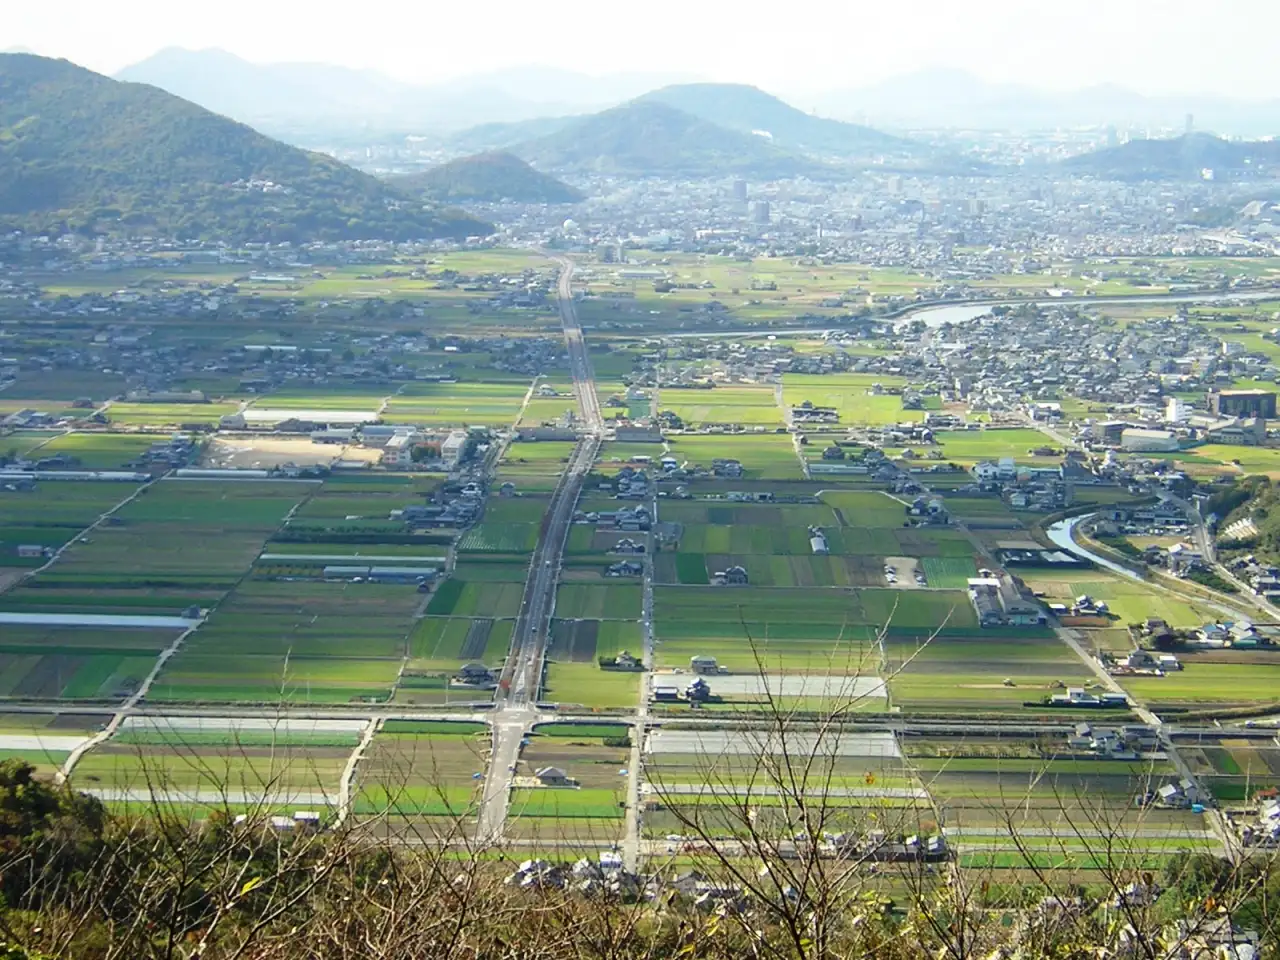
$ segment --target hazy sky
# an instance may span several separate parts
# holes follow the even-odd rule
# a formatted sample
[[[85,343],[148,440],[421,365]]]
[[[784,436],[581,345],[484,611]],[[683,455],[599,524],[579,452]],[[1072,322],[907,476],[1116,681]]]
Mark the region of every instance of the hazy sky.
[[[1272,51],[1280,32],[1280,1],[1263,0],[794,0],[785,3],[735,0],[564,0],[548,5],[519,0],[362,0],[358,3],[308,0],[0,0],[0,50],[21,47],[110,73],[165,46],[222,47],[254,62],[319,61],[377,69],[404,79],[428,81],[509,66],[541,64],[594,73],[645,71],[692,73],[714,80],[751,82],[782,93],[860,86],[925,67],[959,66],[993,80],[1067,89],[1111,81],[1146,92],[1216,92],[1258,97],[1280,96],[1280,69]]]

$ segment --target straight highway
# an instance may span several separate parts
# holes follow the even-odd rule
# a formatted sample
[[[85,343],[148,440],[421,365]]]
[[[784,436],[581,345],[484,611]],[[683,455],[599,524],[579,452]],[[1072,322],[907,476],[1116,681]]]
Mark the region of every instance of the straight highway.
[[[571,522],[584,482],[598,456],[604,429],[591,363],[574,304],[572,286],[574,264],[566,258],[556,258],[561,268],[557,289],[560,316],[569,357],[569,366],[583,430],[557,485],[548,508],[530,566],[510,652],[499,683],[492,720],[492,751],[479,811],[477,839],[492,844],[502,839],[509,804],[511,783],[526,735],[537,718],[536,704],[542,681],[546,651],[550,636],[557,583]]]

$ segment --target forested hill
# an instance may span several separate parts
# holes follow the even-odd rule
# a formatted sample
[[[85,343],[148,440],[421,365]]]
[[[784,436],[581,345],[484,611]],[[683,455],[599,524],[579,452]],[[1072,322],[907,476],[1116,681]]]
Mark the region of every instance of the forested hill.
[[[392,180],[393,185],[440,200],[473,200],[495,202],[506,200],[527,203],[575,203],[585,198],[581,192],[557,179],[536,170],[514,155],[499,151],[461,158],[421,172]]]
[[[51,232],[78,230],[103,233],[260,240],[460,238],[491,233],[491,226],[459,212],[428,204],[325,156],[296,149],[151,86],[118,82],[66,62],[22,54],[0,55],[0,229]]]

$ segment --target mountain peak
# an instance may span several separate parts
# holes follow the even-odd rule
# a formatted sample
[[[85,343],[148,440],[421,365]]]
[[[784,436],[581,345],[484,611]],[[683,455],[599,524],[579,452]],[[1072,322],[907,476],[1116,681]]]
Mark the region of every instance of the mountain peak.
[[[442,201],[467,200],[490,202],[512,201],[527,203],[575,203],[584,199],[584,195],[573,187],[538,171],[510,152],[492,151],[454,160],[422,172],[392,180],[395,185]]]
[[[8,133],[0,142],[0,228],[46,232],[87,231],[187,237],[211,236],[263,240],[462,237],[492,230],[488,224],[425,205],[328,157],[289,147],[152,86],[118,82],[67,62],[25,55],[0,55],[0,127]]]

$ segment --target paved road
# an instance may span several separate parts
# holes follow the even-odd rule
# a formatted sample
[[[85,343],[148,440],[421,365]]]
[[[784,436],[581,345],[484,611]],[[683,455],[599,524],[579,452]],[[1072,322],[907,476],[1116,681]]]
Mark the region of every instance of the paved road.
[[[509,804],[511,779],[519,760],[522,740],[536,719],[536,703],[541,685],[543,665],[551,627],[558,576],[573,515],[585,479],[597,458],[604,430],[591,363],[576,313],[572,291],[573,262],[558,258],[561,271],[557,291],[574,390],[585,431],[574,450],[554,492],[535,548],[513,637],[513,645],[495,697],[496,712],[492,715],[493,746],[478,819],[477,836],[482,842],[495,843],[502,839]]]

